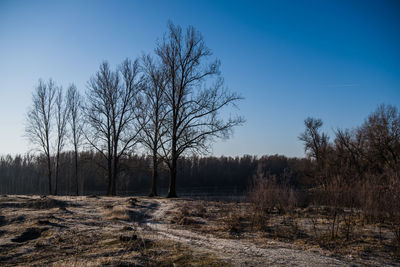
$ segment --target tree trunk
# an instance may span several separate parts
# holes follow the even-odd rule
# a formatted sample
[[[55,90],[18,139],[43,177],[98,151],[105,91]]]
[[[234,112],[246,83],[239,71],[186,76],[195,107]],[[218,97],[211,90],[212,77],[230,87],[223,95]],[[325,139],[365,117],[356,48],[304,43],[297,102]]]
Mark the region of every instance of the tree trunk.
[[[56,160],[56,166],[55,181],[55,186],[54,195],[57,195],[58,193],[58,182],[59,166],[59,153],[57,153]]]
[[[113,180],[112,173],[112,160],[110,157],[108,160],[107,158],[108,168],[108,184],[107,195],[110,196],[112,195],[112,183],[113,185],[112,178]]]
[[[152,197],[157,196],[157,187],[158,169],[158,165],[157,152],[155,151],[153,151],[153,160],[152,177],[152,182],[151,191],[149,195],[149,197]]]
[[[167,198],[175,198],[177,197],[176,192],[176,184],[177,164],[177,157],[178,159],[177,150],[177,127],[176,125],[177,121],[177,117],[176,112],[174,109],[173,116],[172,136],[171,153],[171,159],[172,159],[170,167],[170,180],[169,189],[168,193]],[[175,104],[173,101],[173,108],[175,108]]]
[[[50,155],[47,156],[48,173],[48,194],[51,195],[52,189],[52,185],[51,181],[52,175],[51,166],[51,162]]]
[[[114,157],[113,168],[112,187],[111,194],[112,196],[116,196],[116,183],[118,172],[118,160],[120,160],[116,157]]]
[[[175,198],[177,197],[176,190],[176,183],[177,165],[177,160],[174,154],[173,156],[170,169],[170,180],[169,189],[168,193],[167,198]]]
[[[75,149],[75,173],[76,189],[76,194],[78,197],[79,193],[79,188],[78,173],[78,153],[76,147]]]

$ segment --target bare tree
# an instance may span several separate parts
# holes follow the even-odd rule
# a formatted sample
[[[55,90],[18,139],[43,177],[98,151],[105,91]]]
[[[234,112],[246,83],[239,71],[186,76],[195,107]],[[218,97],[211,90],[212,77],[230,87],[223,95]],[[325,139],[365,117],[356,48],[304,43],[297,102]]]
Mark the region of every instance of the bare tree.
[[[400,113],[395,106],[387,105],[380,105],[373,113],[369,115],[363,125],[352,130],[337,130],[335,142],[337,148],[343,148],[350,156],[352,165],[356,166],[360,176],[368,169],[382,173],[387,169],[391,169],[394,172],[399,171],[400,153]]]
[[[57,131],[56,147],[56,151],[55,174],[55,187],[54,194],[57,195],[58,191],[58,183],[60,164],[60,154],[65,144],[65,140],[67,128],[68,115],[69,115],[67,104],[65,100],[62,87],[58,87],[57,90],[55,102],[55,115]]]
[[[52,176],[51,153],[51,148],[50,137],[52,130],[52,123],[55,95],[57,88],[54,82],[51,79],[46,83],[40,80],[38,85],[32,96],[32,101],[33,103],[27,114],[27,119],[25,130],[26,135],[30,142],[38,146],[45,156],[47,162],[48,180],[48,194],[52,194]]]
[[[354,130],[344,129],[346,130],[337,129],[335,133],[335,140],[334,140],[337,157],[339,157],[343,160],[348,162],[348,169],[354,169],[357,171],[352,176],[362,177],[366,169],[368,164],[371,163],[369,159],[363,149],[366,145],[364,132],[359,129]]]
[[[228,138],[233,127],[245,121],[240,117],[230,117],[226,120],[222,119],[219,113],[221,109],[242,99],[238,94],[228,92],[223,86],[223,81],[219,69],[220,64],[218,60],[207,62],[212,53],[206,45],[200,33],[192,27],[187,28],[186,33],[182,33],[181,27],[168,23],[169,32],[163,39],[156,49],[156,53],[167,73],[168,78],[165,91],[166,104],[168,105],[168,115],[164,126],[167,131],[162,143],[162,152],[166,158],[166,162],[170,170],[170,180],[168,197],[176,197],[176,187],[177,161],[184,152],[189,150],[201,153],[207,152],[211,142],[215,138]]]
[[[318,161],[321,161],[324,153],[328,145],[328,136],[324,133],[320,133],[320,129],[323,124],[322,120],[308,117],[304,122],[306,128],[304,132],[299,136],[299,140],[303,141],[305,146],[305,152],[308,152],[308,155]]]
[[[74,159],[75,171],[74,173],[76,185],[76,195],[79,195],[78,159],[79,152],[79,148],[82,142],[83,132],[83,127],[82,104],[82,99],[75,85],[73,83],[69,88],[67,94],[67,105],[69,112],[70,117],[69,118],[69,124],[71,132],[70,133],[70,137],[74,150]]]
[[[95,150],[101,153],[107,162],[108,190],[107,195],[116,195],[116,182],[119,169],[119,161],[122,155],[134,147],[138,140],[138,134],[140,130],[135,123],[137,119],[137,107],[140,103],[138,96],[140,89],[140,82],[138,76],[138,61],[125,60],[117,71],[111,71],[107,62],[102,63],[99,70],[93,78],[89,81],[87,94],[88,106],[85,110],[85,115],[90,127],[89,132],[85,134],[87,140]]]
[[[327,135],[320,130],[323,124],[322,120],[309,117],[304,121],[306,130],[299,136],[299,140],[303,141],[305,146],[305,151],[308,155],[310,157],[315,159],[315,169],[316,173],[315,174],[316,178],[321,185],[326,186],[328,181],[328,170],[326,165],[328,161],[328,154],[330,150],[329,143],[329,139]]]
[[[165,133],[165,129],[162,126],[167,115],[165,97],[164,93],[168,78],[165,71],[161,67],[163,66],[154,62],[150,56],[142,56],[142,68],[144,75],[143,87],[144,89],[144,104],[140,113],[139,122],[142,128],[140,139],[142,144],[151,152],[152,158],[152,181],[151,190],[148,196],[157,196],[158,166],[160,162],[159,150],[161,147],[162,138]]]
[[[376,111],[369,115],[367,120],[358,130],[364,133],[364,136],[367,144],[366,149],[370,159],[374,161],[374,165],[382,172],[385,168],[389,168],[396,172],[400,171],[400,117],[400,113],[395,106],[381,104],[376,110]]]

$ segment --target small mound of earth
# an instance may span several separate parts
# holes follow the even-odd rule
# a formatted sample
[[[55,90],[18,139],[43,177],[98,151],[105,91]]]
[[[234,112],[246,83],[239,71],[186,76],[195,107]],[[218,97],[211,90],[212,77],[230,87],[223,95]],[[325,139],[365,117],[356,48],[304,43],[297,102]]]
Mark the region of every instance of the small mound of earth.
[[[126,201],[132,206],[135,206],[137,204],[138,200],[135,198],[130,198]]]
[[[65,208],[67,205],[67,203],[63,201],[50,198],[43,198],[39,199],[33,199],[24,204],[25,207],[27,208],[42,209],[61,208]]]
[[[46,228],[37,228],[33,227],[31,228],[27,228],[21,235],[17,237],[12,239],[13,242],[17,242],[20,243],[36,239],[40,237],[42,232],[48,229]]]
[[[123,242],[127,242],[135,240],[139,239],[138,238],[136,234],[131,234],[133,235],[121,235],[119,238],[120,241]]]
[[[18,215],[20,216],[13,217],[9,219],[8,224],[15,223],[22,223],[26,221],[26,216],[24,215]]]
[[[124,226],[122,229],[122,231],[134,231],[134,229],[132,227],[128,226]]]
[[[70,214],[74,213],[73,212],[69,210],[64,206],[62,207],[60,207],[59,206],[58,211]]]

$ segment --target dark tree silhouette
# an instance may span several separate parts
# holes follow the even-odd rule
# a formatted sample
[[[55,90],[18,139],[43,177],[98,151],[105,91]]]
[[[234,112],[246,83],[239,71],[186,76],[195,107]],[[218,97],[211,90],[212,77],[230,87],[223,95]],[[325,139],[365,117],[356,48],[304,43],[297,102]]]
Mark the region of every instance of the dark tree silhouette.
[[[395,106],[381,104],[376,110],[376,111],[369,115],[366,121],[358,130],[363,133],[367,145],[363,147],[368,151],[364,152],[373,162],[371,162],[381,173],[387,168],[395,172],[400,171],[400,113]]]
[[[328,180],[329,172],[326,166],[329,162],[328,158],[330,149],[329,140],[328,136],[324,133],[320,131],[323,124],[322,120],[309,117],[304,121],[305,127],[305,131],[299,136],[299,140],[304,141],[304,148],[309,157],[315,159],[315,171],[314,175],[319,184],[326,186]]]
[[[51,154],[51,149],[50,136],[52,129],[52,122],[55,96],[57,88],[54,82],[51,79],[46,83],[40,80],[38,85],[32,96],[32,101],[33,103],[27,115],[25,131],[26,135],[30,142],[34,144],[40,148],[41,152],[43,152],[46,158],[48,181],[48,194],[52,194],[52,177]]]
[[[56,92],[55,107],[55,117],[57,132],[56,146],[55,171],[55,185],[54,194],[57,195],[58,191],[58,186],[60,163],[60,154],[65,144],[65,139],[67,131],[67,124],[69,113],[66,100],[63,93],[62,87],[59,87]]]
[[[73,84],[68,88],[67,97],[67,104],[70,116],[68,121],[70,128],[70,139],[73,146],[74,152],[74,164],[75,172],[74,172],[76,187],[76,195],[79,195],[79,180],[78,173],[79,175],[78,166],[78,158],[79,148],[82,142],[83,132],[83,124],[82,103],[82,99],[75,85]]]
[[[138,99],[138,94],[140,90],[140,82],[138,78],[138,61],[132,62],[126,59],[116,71],[111,71],[107,62],[102,63],[99,70],[89,82],[87,96],[88,103],[85,112],[86,119],[89,127],[85,134],[87,140],[93,148],[103,155],[107,162],[108,189],[107,195],[116,195],[116,182],[119,169],[119,163],[121,156],[133,148],[137,142],[139,130],[136,122],[138,109],[137,106],[141,103]]]
[[[321,161],[324,153],[328,145],[328,136],[324,133],[320,133],[320,129],[323,124],[322,120],[309,117],[304,121],[306,130],[299,136],[299,140],[303,141],[305,146],[305,152],[307,152],[309,156],[317,160],[317,161]]]
[[[165,118],[168,113],[166,112],[165,87],[168,81],[168,77],[162,65],[156,64],[150,56],[142,56],[142,70],[144,74],[144,103],[142,111],[139,116],[140,120],[139,121],[143,130],[142,130],[140,138],[141,142],[150,152],[152,156],[152,184],[149,196],[157,196],[158,167],[160,160],[159,150],[161,146],[162,138],[166,131],[162,126],[165,124]]]
[[[163,138],[162,151],[170,171],[170,181],[168,197],[176,197],[176,189],[177,161],[182,154],[189,150],[202,153],[207,151],[211,141],[215,138],[228,138],[233,127],[240,124],[244,121],[241,117],[231,117],[226,120],[222,119],[219,113],[221,109],[242,99],[238,94],[228,92],[223,86],[223,81],[219,69],[220,64],[218,60],[207,62],[208,58],[212,55],[210,49],[206,46],[201,34],[192,27],[188,27],[184,34],[181,27],[169,23],[168,27],[169,31],[160,44],[156,47],[156,53],[161,63],[162,67],[167,73],[167,81],[165,91],[166,103],[168,107],[168,114],[165,124],[166,133]]]

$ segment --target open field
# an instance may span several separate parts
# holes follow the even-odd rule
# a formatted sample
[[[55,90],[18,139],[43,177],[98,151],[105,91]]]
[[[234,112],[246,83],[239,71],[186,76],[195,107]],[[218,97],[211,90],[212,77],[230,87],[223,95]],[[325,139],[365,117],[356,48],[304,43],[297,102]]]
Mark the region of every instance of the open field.
[[[294,214],[272,214],[264,230],[255,226],[252,220],[251,206],[247,203],[206,201],[202,200],[180,199],[112,197],[100,197],[96,196],[82,197],[61,196],[57,197],[23,196],[0,196],[0,262],[2,266],[32,266],[36,265],[65,266],[258,266],[270,265],[325,266],[377,265],[398,266],[400,262],[395,256],[391,233],[384,227],[357,223],[352,232],[353,237],[351,242],[340,239],[331,244],[318,242],[325,234],[324,226],[328,221],[321,210],[318,214],[314,209],[298,209]]]

